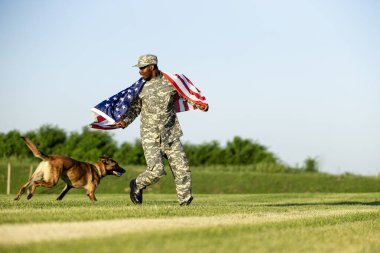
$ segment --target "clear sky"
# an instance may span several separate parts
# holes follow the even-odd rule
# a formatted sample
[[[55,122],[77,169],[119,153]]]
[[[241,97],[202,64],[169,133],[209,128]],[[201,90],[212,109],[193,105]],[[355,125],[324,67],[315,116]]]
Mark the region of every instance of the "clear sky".
[[[319,160],[322,171],[333,173],[349,172],[366,175],[379,175],[380,168],[380,0],[336,0],[200,1],[113,1],[54,1],[0,0],[0,133],[16,129],[23,132],[36,129],[45,124],[52,124],[69,132],[78,131],[92,121],[91,107],[128,86],[139,78],[137,69],[131,67],[143,53],[152,53],[158,56],[160,69],[170,72],[186,74],[208,99],[210,112],[194,111],[179,114],[184,134],[183,141],[196,144],[217,140],[223,145],[235,136],[251,139],[265,145],[283,161],[290,165],[301,165],[308,156]],[[139,119],[128,128],[114,131],[114,138],[120,143],[126,141],[131,142],[139,137]]]

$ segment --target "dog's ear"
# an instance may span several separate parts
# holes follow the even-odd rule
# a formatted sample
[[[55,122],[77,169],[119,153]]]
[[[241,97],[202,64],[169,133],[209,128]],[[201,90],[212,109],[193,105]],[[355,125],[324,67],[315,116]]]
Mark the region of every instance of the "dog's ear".
[[[109,164],[108,163],[110,159],[111,158],[105,155],[104,155],[100,157],[99,156],[99,161],[100,161],[105,164]]]

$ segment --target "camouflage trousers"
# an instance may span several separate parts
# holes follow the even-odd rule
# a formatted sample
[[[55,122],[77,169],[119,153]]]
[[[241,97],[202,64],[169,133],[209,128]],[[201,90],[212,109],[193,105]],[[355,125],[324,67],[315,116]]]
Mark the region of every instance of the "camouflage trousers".
[[[164,168],[164,158],[167,157],[174,179],[176,187],[177,196],[180,203],[184,202],[190,199],[192,195],[191,188],[192,188],[191,177],[191,172],[189,167],[187,158],[182,145],[179,139],[178,139],[169,144],[161,143],[155,140],[142,140],[142,144],[147,165],[147,169],[136,178],[136,184],[138,189],[143,189],[146,187],[159,181],[160,178],[166,175],[166,172]]]

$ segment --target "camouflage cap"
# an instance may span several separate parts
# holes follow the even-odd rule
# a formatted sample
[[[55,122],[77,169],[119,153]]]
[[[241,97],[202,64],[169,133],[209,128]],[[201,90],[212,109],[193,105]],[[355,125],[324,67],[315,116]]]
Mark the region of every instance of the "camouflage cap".
[[[148,54],[140,56],[138,60],[138,64],[137,64],[132,67],[139,67],[139,68],[154,64],[155,65],[157,65],[158,61],[157,56],[151,54]]]

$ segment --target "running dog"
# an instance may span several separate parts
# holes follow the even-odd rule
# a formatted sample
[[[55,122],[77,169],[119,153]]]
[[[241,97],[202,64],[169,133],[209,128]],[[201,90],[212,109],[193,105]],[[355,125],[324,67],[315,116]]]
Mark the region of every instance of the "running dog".
[[[28,193],[27,199],[32,198],[36,188],[40,186],[50,188],[55,187],[60,178],[67,184],[57,198],[57,200],[62,200],[67,193],[72,188],[83,188],[87,190],[87,195],[92,202],[97,200],[94,193],[102,178],[108,175],[113,175],[120,176],[126,171],[120,167],[116,161],[106,156],[100,157],[98,162],[92,164],[75,160],[69,157],[54,155],[46,155],[40,151],[30,139],[26,137],[21,137],[25,143],[32,152],[34,156],[43,160],[29,179],[21,188],[15,198],[15,200],[19,200],[21,196],[27,189]]]

